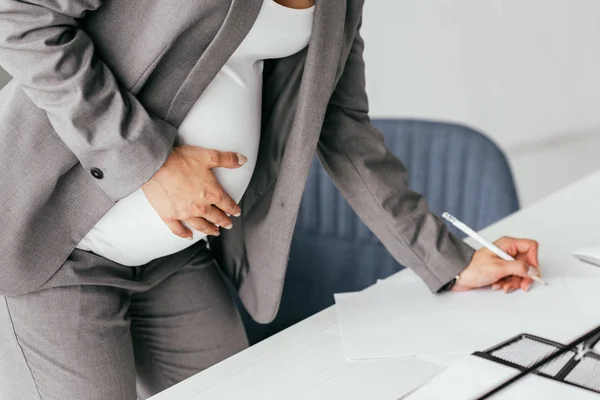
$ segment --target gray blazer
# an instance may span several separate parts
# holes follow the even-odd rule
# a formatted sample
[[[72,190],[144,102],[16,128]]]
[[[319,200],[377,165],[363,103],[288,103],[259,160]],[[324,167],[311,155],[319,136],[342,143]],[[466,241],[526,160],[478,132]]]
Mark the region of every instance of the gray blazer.
[[[263,0],[152,0],[49,0],[1,1],[0,6],[0,63],[14,78],[0,93],[0,269],[0,294],[14,295],[36,289],[57,271],[86,233],[116,201],[142,186],[163,163],[173,144],[178,125],[251,28]],[[317,0],[313,36],[307,49],[284,59],[268,61],[265,68],[263,125],[258,166],[242,202],[243,216],[234,222],[234,228],[210,243],[221,267],[233,279],[248,310],[259,323],[273,319],[279,303],[292,234],[306,178],[315,152],[348,202],[398,261],[414,269],[434,292],[467,265],[474,251],[447,232],[440,220],[431,214],[423,198],[407,189],[405,167],[386,148],[379,132],[370,126],[364,75],[363,42],[359,34],[363,0]]]

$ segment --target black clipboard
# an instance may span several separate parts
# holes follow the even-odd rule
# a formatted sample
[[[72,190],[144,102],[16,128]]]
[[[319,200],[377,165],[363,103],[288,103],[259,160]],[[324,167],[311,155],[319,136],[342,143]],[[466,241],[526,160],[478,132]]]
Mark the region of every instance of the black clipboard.
[[[495,394],[529,374],[534,374],[547,379],[551,379],[569,385],[597,393],[600,400],[600,354],[594,351],[593,347],[600,341],[600,326],[565,345],[533,335],[523,334],[516,336],[485,351],[475,353],[472,355],[516,369],[517,375],[481,396],[477,400],[489,399]]]

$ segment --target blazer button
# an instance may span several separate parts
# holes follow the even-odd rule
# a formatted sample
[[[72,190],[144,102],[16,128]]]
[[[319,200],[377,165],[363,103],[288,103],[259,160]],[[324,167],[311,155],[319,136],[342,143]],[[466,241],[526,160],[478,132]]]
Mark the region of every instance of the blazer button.
[[[90,172],[93,177],[97,179],[102,179],[104,176],[103,172],[98,168],[94,167],[95,168],[91,168]]]

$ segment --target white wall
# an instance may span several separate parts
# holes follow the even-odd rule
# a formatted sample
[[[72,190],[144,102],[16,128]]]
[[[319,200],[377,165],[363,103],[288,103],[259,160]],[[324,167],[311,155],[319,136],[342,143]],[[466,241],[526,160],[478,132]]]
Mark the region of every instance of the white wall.
[[[600,0],[365,0],[363,34],[366,43],[367,83],[373,117],[417,117],[454,121],[468,124],[488,134],[507,151],[513,164],[524,203],[529,203],[600,167],[600,151],[590,151],[590,146],[598,147],[600,135]]]

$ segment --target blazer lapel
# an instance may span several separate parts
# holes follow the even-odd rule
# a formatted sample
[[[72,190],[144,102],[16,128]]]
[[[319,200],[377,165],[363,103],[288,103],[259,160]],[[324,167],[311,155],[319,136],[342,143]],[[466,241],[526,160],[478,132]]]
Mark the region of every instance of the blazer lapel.
[[[321,0],[316,2],[315,18],[312,37],[309,45],[304,72],[300,89],[297,113],[290,137],[292,145],[299,144],[298,149],[303,149],[306,157],[300,157],[310,165],[313,158],[327,107],[336,81],[343,41],[344,27],[347,0]]]
[[[173,99],[164,120],[177,127],[178,127],[196,101],[239,46],[249,32],[257,18],[264,0],[232,0],[229,11],[222,25],[214,39],[189,73]]]
[[[347,0],[317,0],[312,34],[306,58],[294,121],[279,168],[269,168],[265,171],[255,171],[255,173],[276,176],[258,176],[252,180],[254,184],[250,186],[244,199],[244,212],[249,212],[260,198],[277,178],[282,196],[297,195],[298,191],[302,192],[316,149],[327,107],[336,82],[342,49]],[[258,157],[268,157],[271,155],[262,153]]]

